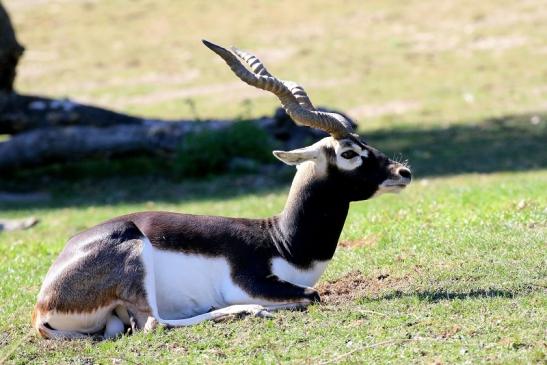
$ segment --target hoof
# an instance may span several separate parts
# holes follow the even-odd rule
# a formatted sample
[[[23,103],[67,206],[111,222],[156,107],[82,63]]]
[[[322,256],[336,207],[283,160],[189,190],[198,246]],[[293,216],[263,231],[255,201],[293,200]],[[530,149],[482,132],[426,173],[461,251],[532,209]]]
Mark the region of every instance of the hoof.
[[[157,328],[159,323],[158,322],[154,317],[150,316],[149,316],[144,326],[143,331],[146,333],[151,332]]]

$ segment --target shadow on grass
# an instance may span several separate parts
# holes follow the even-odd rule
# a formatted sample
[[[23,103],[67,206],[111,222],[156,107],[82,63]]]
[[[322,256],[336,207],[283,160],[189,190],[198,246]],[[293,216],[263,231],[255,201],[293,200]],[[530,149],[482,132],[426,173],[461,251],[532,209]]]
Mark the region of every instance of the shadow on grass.
[[[411,164],[415,176],[420,177],[450,175],[466,173],[487,173],[501,171],[522,171],[547,167],[547,114],[532,113],[520,115],[511,115],[500,118],[495,118],[464,125],[456,125],[444,128],[380,130],[366,135],[370,143],[392,156],[401,156]]]
[[[148,203],[148,202],[174,204],[186,202],[215,201],[249,195],[262,195],[287,189],[292,176],[292,170],[275,171],[272,167],[264,170],[259,174],[232,174],[197,180],[183,180],[159,174],[150,174],[146,173],[141,176],[108,176],[97,178],[85,176],[80,179],[69,179],[47,176],[43,176],[37,179],[43,184],[35,185],[26,185],[28,189],[39,189],[39,193],[28,193],[21,192],[6,194],[0,194],[0,210],[17,210],[99,206],[110,205]],[[8,195],[8,199],[1,200],[1,195]]]
[[[223,176],[201,180],[184,180],[174,177],[169,160],[154,160],[138,157],[123,161],[89,161],[78,164],[52,166],[38,170],[18,172],[14,177],[3,177],[0,181],[0,191],[41,191],[50,194],[51,198],[38,201],[15,202],[8,203],[0,201],[0,209],[4,208],[9,210],[73,206],[86,206],[127,203],[158,202],[175,203],[204,200],[221,200],[249,194],[264,194],[274,191],[287,190],[295,169],[279,164],[273,165],[252,176],[246,175]],[[420,177],[449,175],[465,173],[484,173],[500,171],[522,171],[534,169],[547,168],[547,153],[545,147],[547,140],[547,114],[531,113],[520,115],[513,115],[443,128],[403,128],[379,130],[366,134],[366,140],[390,156],[408,159],[412,167],[414,176]]]
[[[480,299],[485,298],[513,298],[517,296],[529,293],[531,291],[530,287],[525,289],[519,290],[487,289],[475,289],[465,292],[453,292],[445,290],[435,291],[426,291],[406,293],[398,290],[381,296],[376,300],[391,300],[406,297],[417,297],[419,300],[434,303],[447,300],[451,301],[454,300]]]
[[[442,301],[462,300],[488,298],[512,298],[519,296],[526,295],[535,291],[543,290],[545,288],[529,283],[521,286],[509,288],[477,288],[466,290],[451,290],[443,288],[425,290],[421,289],[413,289],[414,278],[409,275],[398,277],[387,275],[379,275],[367,276],[358,270],[354,270],[332,281],[321,283],[316,287],[320,294],[323,304],[332,305],[357,302],[361,304],[387,300],[387,301],[405,298],[416,298],[421,301],[434,303]]]

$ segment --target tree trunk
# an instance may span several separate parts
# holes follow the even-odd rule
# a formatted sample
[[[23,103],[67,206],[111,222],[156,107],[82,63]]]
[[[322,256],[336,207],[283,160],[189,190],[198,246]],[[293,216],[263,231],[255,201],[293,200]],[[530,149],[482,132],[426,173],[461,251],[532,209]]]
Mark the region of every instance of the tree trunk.
[[[16,74],[16,67],[19,59],[22,55],[24,51],[24,47],[17,41],[11,21],[7,12],[0,1],[0,92],[8,93],[13,91],[13,85]]]

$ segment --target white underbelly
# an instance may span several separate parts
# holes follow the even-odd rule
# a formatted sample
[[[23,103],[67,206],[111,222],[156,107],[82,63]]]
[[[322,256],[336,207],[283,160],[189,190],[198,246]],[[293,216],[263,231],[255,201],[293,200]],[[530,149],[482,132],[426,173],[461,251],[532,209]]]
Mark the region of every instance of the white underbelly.
[[[53,311],[48,312],[46,316],[43,320],[43,322],[47,322],[51,327],[57,330],[70,331],[77,331],[83,333],[94,333],[98,332],[104,328],[108,319],[111,315],[113,308],[118,304],[113,302],[110,306],[99,308],[91,312],[80,312],[68,313]]]
[[[203,255],[158,249],[152,246],[148,239],[143,245],[142,258],[145,269],[145,286],[148,300],[154,314],[163,319],[180,319],[190,317],[216,309],[236,304],[260,304],[265,305],[279,303],[275,300],[269,300],[261,296],[255,299],[233,282],[230,265],[225,257],[210,257]],[[272,273],[284,280],[300,286],[313,286],[326,268],[328,261],[316,262],[308,270],[302,270],[280,258],[274,258],[271,263]]]
[[[192,316],[206,312],[214,308],[221,308],[229,304],[226,299],[227,292],[235,290],[241,292],[233,283],[231,279],[230,268],[226,259],[201,255],[182,253],[173,251],[161,250],[154,248],[153,250],[157,307],[160,317],[164,319],[178,319]]]

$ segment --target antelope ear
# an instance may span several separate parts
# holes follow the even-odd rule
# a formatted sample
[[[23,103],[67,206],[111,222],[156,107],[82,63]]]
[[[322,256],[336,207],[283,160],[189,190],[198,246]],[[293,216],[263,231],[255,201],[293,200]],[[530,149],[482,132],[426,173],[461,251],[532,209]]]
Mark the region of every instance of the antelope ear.
[[[308,147],[289,151],[273,151],[273,155],[277,158],[283,162],[288,165],[297,165],[303,162],[316,159],[318,154],[318,150],[313,146]]]

